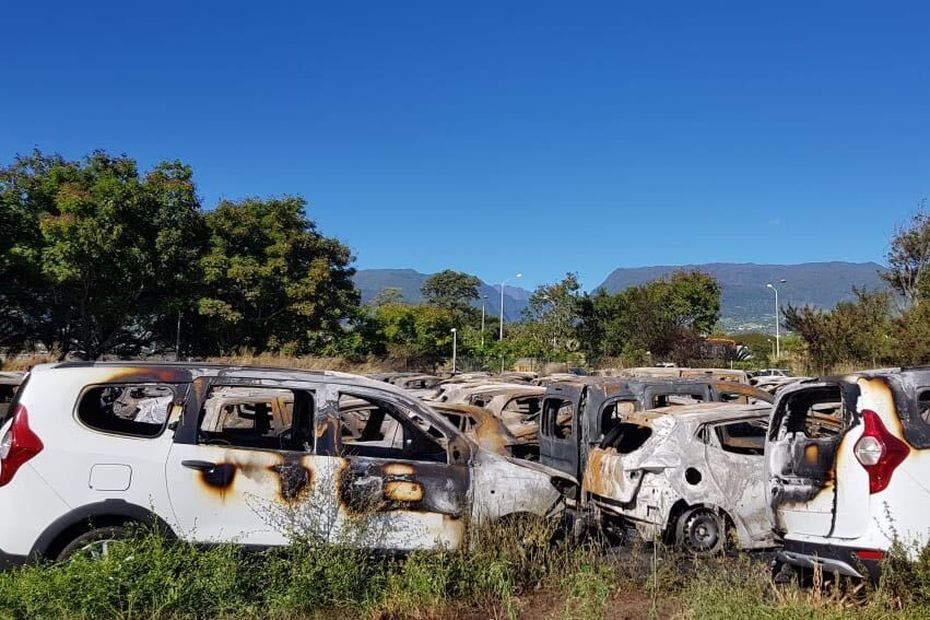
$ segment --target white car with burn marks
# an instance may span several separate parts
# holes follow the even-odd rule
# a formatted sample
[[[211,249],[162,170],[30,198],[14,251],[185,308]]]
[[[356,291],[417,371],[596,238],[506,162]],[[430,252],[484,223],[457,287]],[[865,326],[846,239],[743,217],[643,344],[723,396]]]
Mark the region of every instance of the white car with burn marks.
[[[741,548],[752,549],[774,546],[766,511],[767,499],[764,478],[763,452],[770,405],[705,403],[695,405],[675,406],[632,413],[614,427],[589,454],[583,482],[583,493],[597,512],[598,521],[609,530],[622,532],[632,525],[644,540],[676,544],[693,553],[717,553],[731,540]]]
[[[461,546],[468,525],[516,515],[559,516],[565,504],[559,489],[578,482],[553,469],[486,451],[438,413],[397,387],[350,374],[223,366],[116,362],[47,364],[32,369],[0,426],[0,564],[13,565],[32,559],[61,559],[80,551],[94,552],[125,533],[131,523],[155,525],[179,538],[202,543],[230,542],[257,547],[289,544],[295,535],[386,550]]]
[[[896,540],[915,553],[930,543],[930,390],[930,368],[873,370],[835,377],[812,379],[783,388],[774,406],[766,447],[766,463],[770,514],[776,533],[784,544],[775,567],[778,573],[786,566],[809,570],[818,567],[825,572],[855,577],[878,577],[883,559]]]

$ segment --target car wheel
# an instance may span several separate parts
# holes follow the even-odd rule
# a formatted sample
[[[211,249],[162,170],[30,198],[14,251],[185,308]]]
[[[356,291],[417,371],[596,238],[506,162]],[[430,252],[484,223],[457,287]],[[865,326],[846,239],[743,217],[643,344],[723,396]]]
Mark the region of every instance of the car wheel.
[[[58,555],[57,561],[65,561],[77,555],[84,556],[94,560],[106,557],[109,553],[112,544],[125,539],[129,536],[129,531],[124,527],[112,526],[93,529],[85,532],[70,542]]]
[[[724,549],[726,541],[726,525],[723,518],[717,513],[706,508],[694,508],[683,513],[679,519],[677,531],[677,542],[680,547],[693,554],[700,555],[706,555],[719,553]]]

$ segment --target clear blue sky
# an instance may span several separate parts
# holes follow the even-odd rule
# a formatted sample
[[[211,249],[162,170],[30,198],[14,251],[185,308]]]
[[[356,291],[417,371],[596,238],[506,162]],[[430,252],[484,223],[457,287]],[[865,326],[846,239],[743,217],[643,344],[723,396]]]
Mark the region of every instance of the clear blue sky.
[[[191,163],[206,207],[222,198],[298,193],[310,200],[310,216],[354,249],[359,267],[407,267],[429,272],[449,267],[472,272],[491,282],[523,270],[525,286],[553,280],[576,270],[587,288],[595,286],[616,266],[713,262],[881,261],[889,234],[930,190],[930,4],[923,2],[479,2],[158,2],[12,2],[5,5],[0,50],[0,162],[37,147],[76,158],[98,147],[135,156],[145,168],[164,157]]]

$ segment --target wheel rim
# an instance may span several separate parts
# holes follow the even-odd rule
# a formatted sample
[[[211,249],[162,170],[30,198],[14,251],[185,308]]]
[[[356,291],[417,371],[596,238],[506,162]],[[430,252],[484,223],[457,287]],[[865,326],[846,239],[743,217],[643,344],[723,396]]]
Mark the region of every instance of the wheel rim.
[[[685,543],[692,551],[699,552],[705,552],[713,550],[717,548],[720,538],[720,526],[718,518],[714,515],[706,512],[702,512],[693,516],[687,521],[685,533]]]
[[[107,557],[110,551],[110,546],[116,542],[116,539],[110,538],[95,540],[87,543],[76,550],[75,555],[79,555],[91,559],[101,559]]]

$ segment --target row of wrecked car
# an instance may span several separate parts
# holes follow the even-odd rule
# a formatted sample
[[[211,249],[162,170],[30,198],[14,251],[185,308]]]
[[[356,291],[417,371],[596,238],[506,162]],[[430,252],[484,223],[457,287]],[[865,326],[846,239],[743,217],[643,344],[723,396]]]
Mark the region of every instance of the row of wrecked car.
[[[852,577],[876,577],[883,559],[895,543],[915,555],[930,542],[930,486],[926,483],[930,469],[930,369],[892,368],[824,378],[791,377],[778,369],[749,376],[726,371],[665,368],[606,372],[600,377],[560,377],[535,388],[484,378],[449,386],[439,383],[424,398],[484,407],[509,429],[521,429],[520,454],[575,479],[579,484],[564,490],[568,512],[576,516],[575,527],[593,527],[622,538],[632,529],[648,541],[662,540],[696,553],[714,553],[731,543],[743,549],[778,548],[776,567],[815,568]]]
[[[385,373],[367,378],[339,373],[206,365],[112,362],[55,364],[34,368],[0,417],[0,563],[17,564],[32,558],[61,558],[118,536],[126,522],[156,523],[177,536],[199,542],[232,541],[252,546],[285,544],[295,529],[335,543],[364,524],[352,544],[398,550],[461,545],[469,524],[530,514],[563,520],[576,534],[595,529],[623,541],[633,532],[649,541],[662,540],[696,553],[715,553],[730,544],[747,549],[778,547],[781,565],[824,569],[857,577],[873,575],[897,535],[926,544],[929,533],[923,511],[930,498],[924,454],[930,447],[930,370],[892,369],[821,379],[780,378],[777,386],[764,389],[743,372],[714,369],[646,368],[604,372],[597,376],[476,373],[445,378],[409,373]]]
[[[575,530],[602,529],[622,540],[632,528],[648,540],[661,538],[695,552],[715,552],[722,548],[731,529],[743,548],[772,546],[772,536],[765,511],[762,464],[765,431],[773,395],[749,385],[745,374],[688,369],[643,369],[629,369],[624,376],[566,376],[541,378],[522,376],[519,384],[503,377],[473,376],[437,382],[429,389],[416,389],[415,394],[450,420],[493,418],[499,423],[475,425],[472,437],[486,448],[523,459],[536,460],[575,481],[563,490]]]

